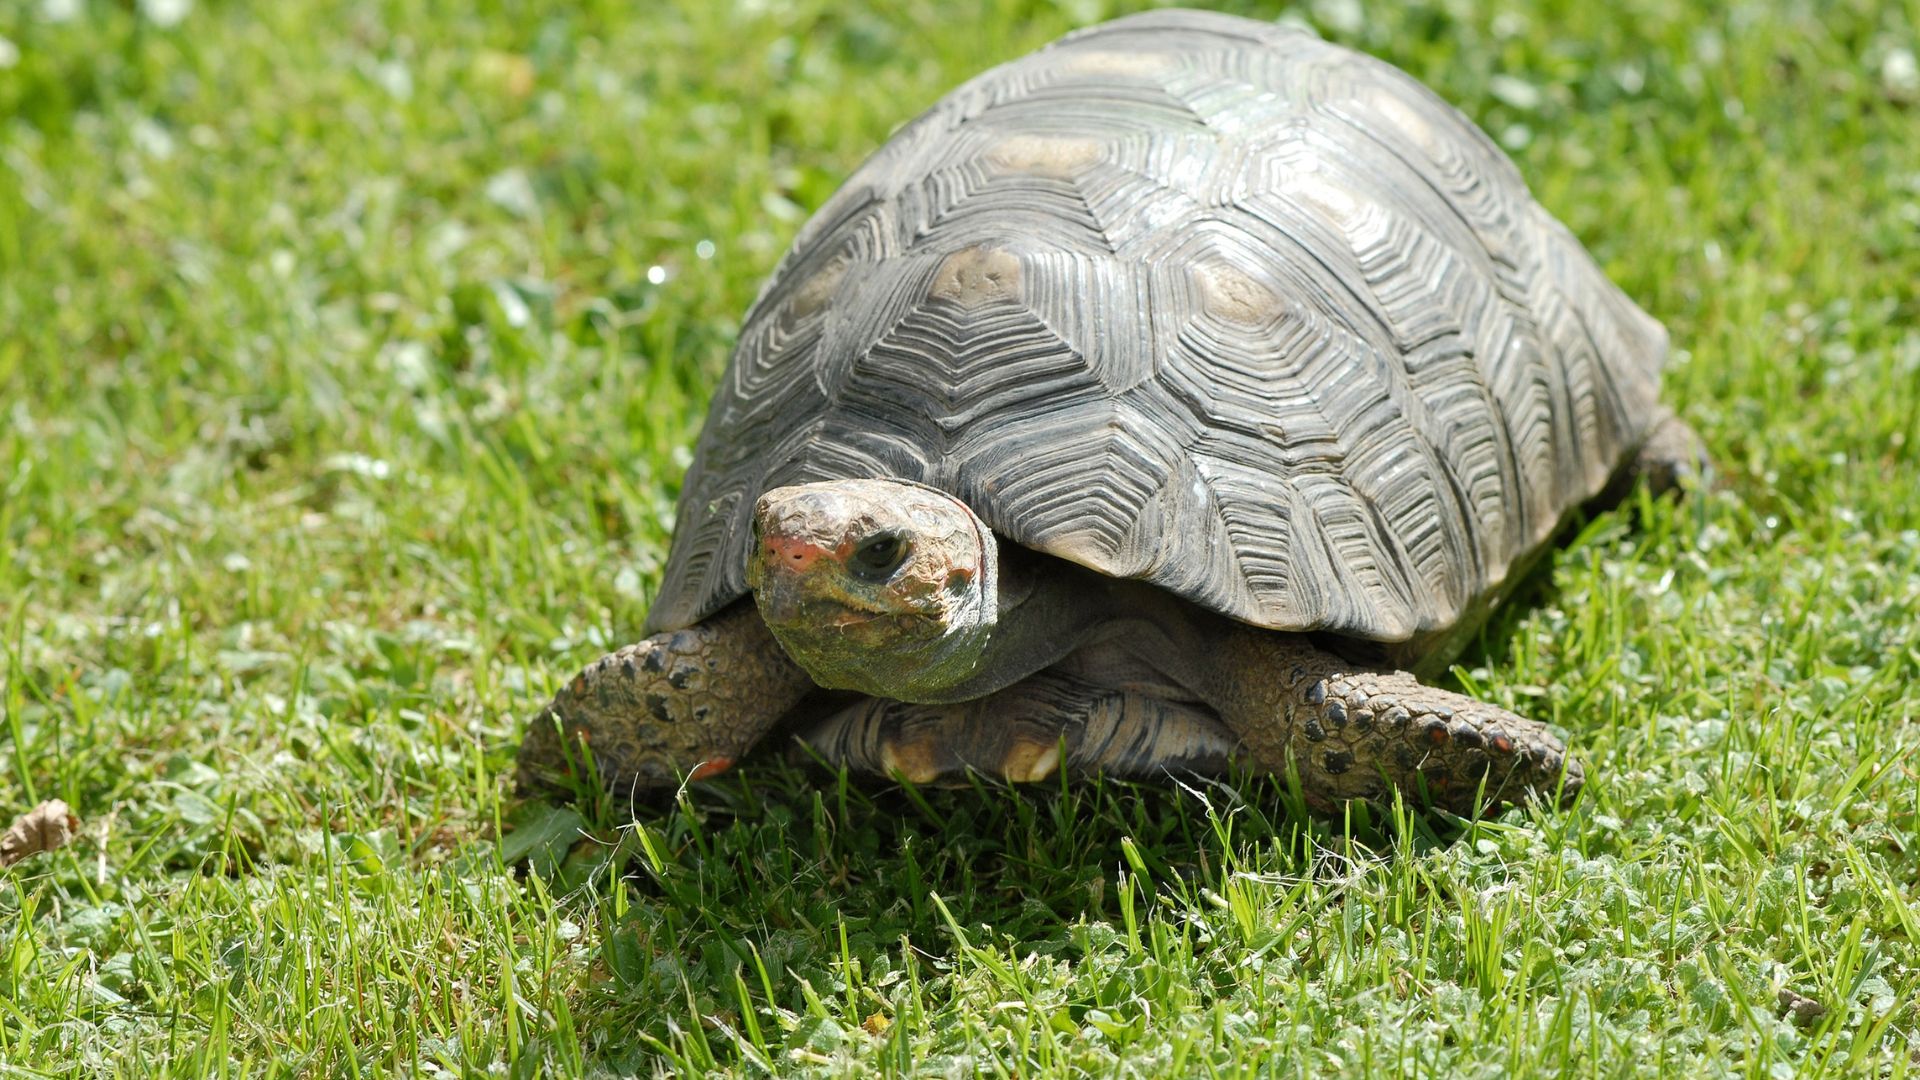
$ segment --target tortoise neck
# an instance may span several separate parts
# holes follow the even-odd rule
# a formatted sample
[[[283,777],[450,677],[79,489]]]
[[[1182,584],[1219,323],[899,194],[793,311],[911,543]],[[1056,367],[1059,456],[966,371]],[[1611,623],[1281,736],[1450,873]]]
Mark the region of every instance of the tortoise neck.
[[[940,693],[942,703],[969,700],[990,694],[1054,664],[1095,637],[1115,614],[1110,580],[1056,558],[1041,555],[1002,540],[999,544],[998,612],[991,634],[971,675]]]
[[[1165,662],[1185,673],[1193,657],[1204,653],[1208,621],[1186,603],[1159,588],[1139,581],[1111,578],[1057,558],[1040,554],[1001,540],[999,550],[999,599],[997,620],[973,673],[941,694],[942,702],[969,700],[993,693],[1059,662],[1082,647],[1112,638],[1136,638],[1156,652],[1165,652]]]

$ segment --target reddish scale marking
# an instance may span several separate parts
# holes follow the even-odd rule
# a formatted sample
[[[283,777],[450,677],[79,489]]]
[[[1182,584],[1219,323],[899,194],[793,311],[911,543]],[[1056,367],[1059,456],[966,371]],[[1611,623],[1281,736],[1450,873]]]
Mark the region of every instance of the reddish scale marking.
[[[822,559],[844,566],[859,544],[850,538],[831,550],[801,538],[785,536],[770,536],[762,539],[762,551],[770,570],[779,567],[796,574],[807,573]],[[884,589],[899,607],[913,607],[914,602],[937,590],[939,586],[909,578]],[[855,604],[851,610],[836,619],[836,624],[845,625],[870,621],[877,614],[865,604]],[[965,568],[954,568],[942,584],[950,591],[973,582],[975,573]]]
[[[771,537],[764,540],[764,551],[786,569],[796,572],[806,572],[820,558],[836,555],[821,547],[801,539],[783,537]]]
[[[689,773],[689,779],[693,781],[705,780],[719,775],[731,768],[734,763],[731,758],[721,757],[715,757],[704,762]]]

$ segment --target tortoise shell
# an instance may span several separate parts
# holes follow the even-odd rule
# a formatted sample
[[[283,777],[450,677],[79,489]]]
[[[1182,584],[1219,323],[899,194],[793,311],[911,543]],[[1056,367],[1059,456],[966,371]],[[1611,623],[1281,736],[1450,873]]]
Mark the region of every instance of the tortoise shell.
[[[1533,201],[1512,163],[1465,117],[1398,69],[1303,32],[1219,14],[1167,11],[1121,19],[1073,35],[965,83],[892,138],[810,220],[750,311],[685,482],[663,585],[646,621],[648,633],[687,627],[743,595],[754,500],[774,487],[819,480],[893,476],[954,493],[1005,539],[1112,576],[1144,579],[1224,615],[1277,630],[1320,630],[1388,643],[1433,639],[1476,617],[1575,506],[1597,494],[1654,423],[1665,331],[1607,280],[1572,235]]]

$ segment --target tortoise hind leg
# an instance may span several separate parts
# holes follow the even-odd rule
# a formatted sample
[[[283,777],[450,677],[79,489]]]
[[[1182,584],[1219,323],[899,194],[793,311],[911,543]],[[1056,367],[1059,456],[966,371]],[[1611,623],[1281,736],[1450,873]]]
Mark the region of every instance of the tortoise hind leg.
[[[1682,487],[1711,484],[1715,473],[1713,463],[1703,440],[1683,419],[1669,409],[1663,409],[1662,415],[1636,455],[1631,469],[1636,476],[1644,478],[1656,495]]]
[[[694,626],[653,636],[600,658],[571,680],[529,724],[518,756],[518,776],[522,788],[567,788],[567,776],[583,771],[589,753],[592,767],[605,787],[621,792],[675,787],[684,779],[703,779],[725,771],[814,686],[810,677],[780,649],[749,598]]]
[[[1206,691],[1223,723],[1240,738],[1254,764],[1278,772],[1296,768],[1304,793],[1315,806],[1329,809],[1348,799],[1382,801],[1397,787],[1414,803],[1425,802],[1465,815],[1475,810],[1484,783],[1484,802],[1491,807],[1533,796],[1570,800],[1582,784],[1582,770],[1544,725],[1460,694],[1423,685],[1409,672],[1359,665],[1316,647],[1303,637],[1234,624],[1215,635],[1202,661]]]
[[[1629,495],[1636,483],[1644,481],[1653,495],[1658,496],[1671,491],[1685,491],[1691,488],[1711,486],[1717,473],[1703,439],[1680,417],[1663,404],[1647,436],[1631,461],[1614,476],[1595,502],[1601,508],[1618,505]]]
[[[1236,741],[1207,710],[1134,690],[1114,688],[1050,669],[983,698],[948,705],[922,705],[868,697],[799,732],[800,740],[830,766],[927,785],[963,784],[971,771],[1013,782],[1038,782],[1064,767],[1071,775],[1160,776],[1170,770],[1214,774],[1226,772]]]

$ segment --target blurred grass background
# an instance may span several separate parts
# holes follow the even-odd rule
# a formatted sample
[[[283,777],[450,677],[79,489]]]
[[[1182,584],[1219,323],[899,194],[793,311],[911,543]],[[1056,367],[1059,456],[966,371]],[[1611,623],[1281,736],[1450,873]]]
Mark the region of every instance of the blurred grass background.
[[[769,764],[639,816],[519,803],[505,781],[520,721],[585,660],[635,635],[661,563],[678,479],[742,312],[799,223],[889,131],[977,70],[1139,4],[1086,0],[455,3],[426,0],[0,0],[0,816],[60,796],[87,820],[80,844],[0,872],[0,1072],[34,1076],[755,1074],[1108,1075],[1639,1073],[1908,1075],[1920,1067],[1920,476],[1920,82],[1916,3],[1335,1],[1221,6],[1299,23],[1399,64],[1457,104],[1512,152],[1536,193],[1675,336],[1668,395],[1712,443],[1728,487],[1685,505],[1635,503],[1592,520],[1455,673],[1463,687],[1564,727],[1597,778],[1572,812],[1513,811],[1463,831],[1387,814],[1334,823],[1305,818],[1272,788],[908,791],[818,784]]]

